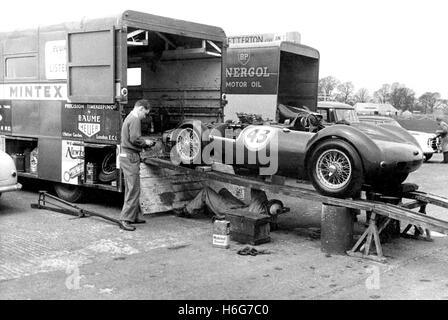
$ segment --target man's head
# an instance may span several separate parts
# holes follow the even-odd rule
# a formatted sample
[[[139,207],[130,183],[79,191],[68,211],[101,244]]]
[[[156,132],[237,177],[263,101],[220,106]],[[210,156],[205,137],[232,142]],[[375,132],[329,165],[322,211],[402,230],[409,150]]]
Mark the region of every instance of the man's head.
[[[444,120],[440,117],[436,117],[436,122],[439,124]]]
[[[134,106],[134,110],[137,112],[139,119],[143,119],[149,114],[150,110],[150,105],[149,101],[145,99],[141,99],[136,102]]]

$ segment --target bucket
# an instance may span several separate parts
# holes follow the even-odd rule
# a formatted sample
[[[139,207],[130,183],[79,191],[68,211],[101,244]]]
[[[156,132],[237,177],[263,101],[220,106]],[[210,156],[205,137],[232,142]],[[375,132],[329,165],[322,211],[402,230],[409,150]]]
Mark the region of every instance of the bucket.
[[[25,156],[22,154],[13,154],[12,157],[13,161],[14,161],[17,172],[24,172],[25,170]]]

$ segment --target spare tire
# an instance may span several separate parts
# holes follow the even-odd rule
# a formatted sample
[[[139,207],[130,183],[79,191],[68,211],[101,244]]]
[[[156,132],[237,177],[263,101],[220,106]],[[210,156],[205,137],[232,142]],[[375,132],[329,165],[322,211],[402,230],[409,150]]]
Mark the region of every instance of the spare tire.
[[[98,175],[98,179],[102,182],[109,182],[113,181],[117,179],[116,160],[116,155],[115,151],[111,151],[107,153],[106,153],[102,160],[101,165],[100,171]]]

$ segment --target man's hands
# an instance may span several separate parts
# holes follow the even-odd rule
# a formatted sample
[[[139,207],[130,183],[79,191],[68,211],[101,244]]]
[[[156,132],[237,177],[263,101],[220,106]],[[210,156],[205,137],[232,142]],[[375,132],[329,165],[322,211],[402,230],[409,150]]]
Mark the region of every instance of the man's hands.
[[[145,144],[146,144],[145,148],[150,148],[156,145],[156,141],[149,139],[145,139]]]

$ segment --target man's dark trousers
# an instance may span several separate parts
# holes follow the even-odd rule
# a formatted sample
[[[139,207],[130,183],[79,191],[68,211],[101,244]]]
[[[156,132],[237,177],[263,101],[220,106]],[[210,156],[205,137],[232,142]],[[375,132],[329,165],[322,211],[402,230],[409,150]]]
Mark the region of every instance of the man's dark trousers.
[[[125,185],[125,193],[124,204],[120,216],[120,220],[124,220],[129,222],[133,222],[137,219],[141,209],[139,198],[140,198],[140,157],[138,153],[126,152],[126,156],[120,155],[120,166],[122,170],[124,175]]]

